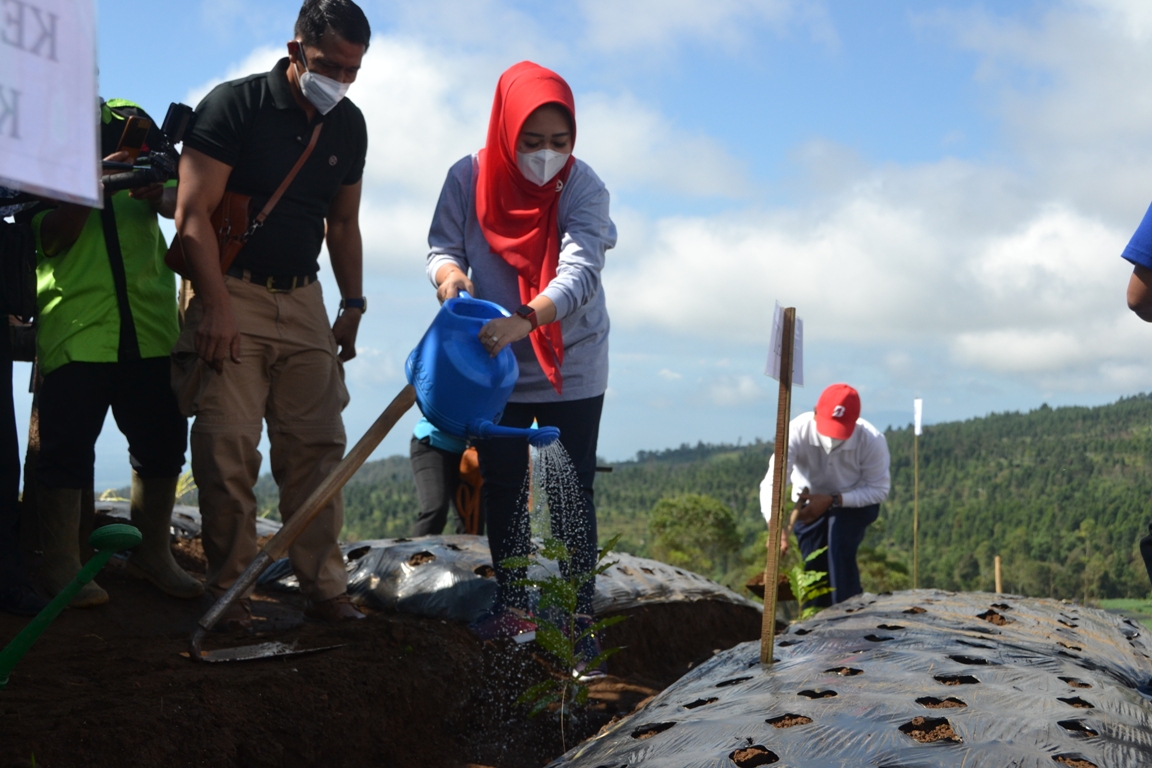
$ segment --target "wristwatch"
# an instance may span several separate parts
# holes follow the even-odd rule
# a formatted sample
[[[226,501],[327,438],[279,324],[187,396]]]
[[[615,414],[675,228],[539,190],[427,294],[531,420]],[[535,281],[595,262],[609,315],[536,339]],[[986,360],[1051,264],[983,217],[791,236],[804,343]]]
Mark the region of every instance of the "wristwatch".
[[[833,509],[841,508],[842,504],[842,494],[833,494],[831,503],[830,508]]]
[[[357,298],[353,298],[341,299],[339,307],[341,311],[348,309],[359,309],[362,315],[367,312],[367,301],[366,297],[359,297]]]
[[[538,322],[536,312],[536,310],[527,304],[525,304],[515,310],[515,314],[527,320],[531,323],[531,330],[535,331],[538,327]]]

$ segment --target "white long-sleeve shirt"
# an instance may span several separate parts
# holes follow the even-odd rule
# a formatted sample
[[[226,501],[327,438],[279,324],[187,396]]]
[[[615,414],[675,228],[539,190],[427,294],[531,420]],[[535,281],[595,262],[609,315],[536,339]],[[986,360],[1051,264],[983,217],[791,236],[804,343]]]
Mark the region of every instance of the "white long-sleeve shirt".
[[[814,412],[807,412],[790,421],[786,476],[790,476],[792,485],[792,500],[796,501],[805,486],[814,494],[841,494],[843,508],[856,508],[879,504],[887,498],[890,489],[889,452],[884,435],[864,419],[858,419],[852,436],[829,454],[819,443]],[[773,487],[774,457],[769,462],[768,472],[760,486],[761,510],[766,520],[770,520]]]

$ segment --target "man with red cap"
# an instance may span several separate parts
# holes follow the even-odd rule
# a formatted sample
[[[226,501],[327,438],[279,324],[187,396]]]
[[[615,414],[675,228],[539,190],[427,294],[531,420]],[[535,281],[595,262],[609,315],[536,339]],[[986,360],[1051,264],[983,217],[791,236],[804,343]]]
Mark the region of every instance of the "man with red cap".
[[[791,478],[793,502],[797,503],[791,518],[792,527],[804,557],[825,546],[827,550],[808,565],[810,569],[828,572],[832,593],[813,600],[813,604],[826,607],[863,592],[856,555],[868,526],[877,519],[880,503],[886,499],[890,490],[889,453],[884,435],[866,420],[859,418],[861,406],[858,392],[848,384],[832,384],[821,394],[814,411],[802,414],[790,422],[786,476]],[[773,458],[761,486],[761,508],[766,521],[770,518],[774,467]],[[781,549],[787,550],[787,533],[783,530]]]

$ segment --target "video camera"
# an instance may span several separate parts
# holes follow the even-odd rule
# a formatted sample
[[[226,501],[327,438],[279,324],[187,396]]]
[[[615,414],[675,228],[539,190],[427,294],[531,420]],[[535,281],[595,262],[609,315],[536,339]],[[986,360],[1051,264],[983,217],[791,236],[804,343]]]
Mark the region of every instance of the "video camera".
[[[182,142],[194,119],[193,108],[180,103],[172,103],[160,128],[160,144],[131,163],[103,161],[104,170],[120,171],[102,177],[101,181],[105,190],[112,192],[144,186],[156,183],[165,183],[176,176],[178,158],[174,146]],[[135,146],[142,146],[142,138]]]

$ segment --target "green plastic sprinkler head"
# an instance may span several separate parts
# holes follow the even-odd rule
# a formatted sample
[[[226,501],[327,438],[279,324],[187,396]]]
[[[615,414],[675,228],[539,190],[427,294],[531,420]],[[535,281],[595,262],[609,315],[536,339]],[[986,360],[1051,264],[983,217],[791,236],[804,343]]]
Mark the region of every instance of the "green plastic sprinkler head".
[[[38,638],[72,600],[84,585],[91,581],[114,554],[137,546],[142,538],[140,531],[132,525],[114,524],[98,528],[90,536],[89,543],[97,552],[81,569],[68,585],[0,652],[0,690],[6,685],[12,668],[27,652]]]

